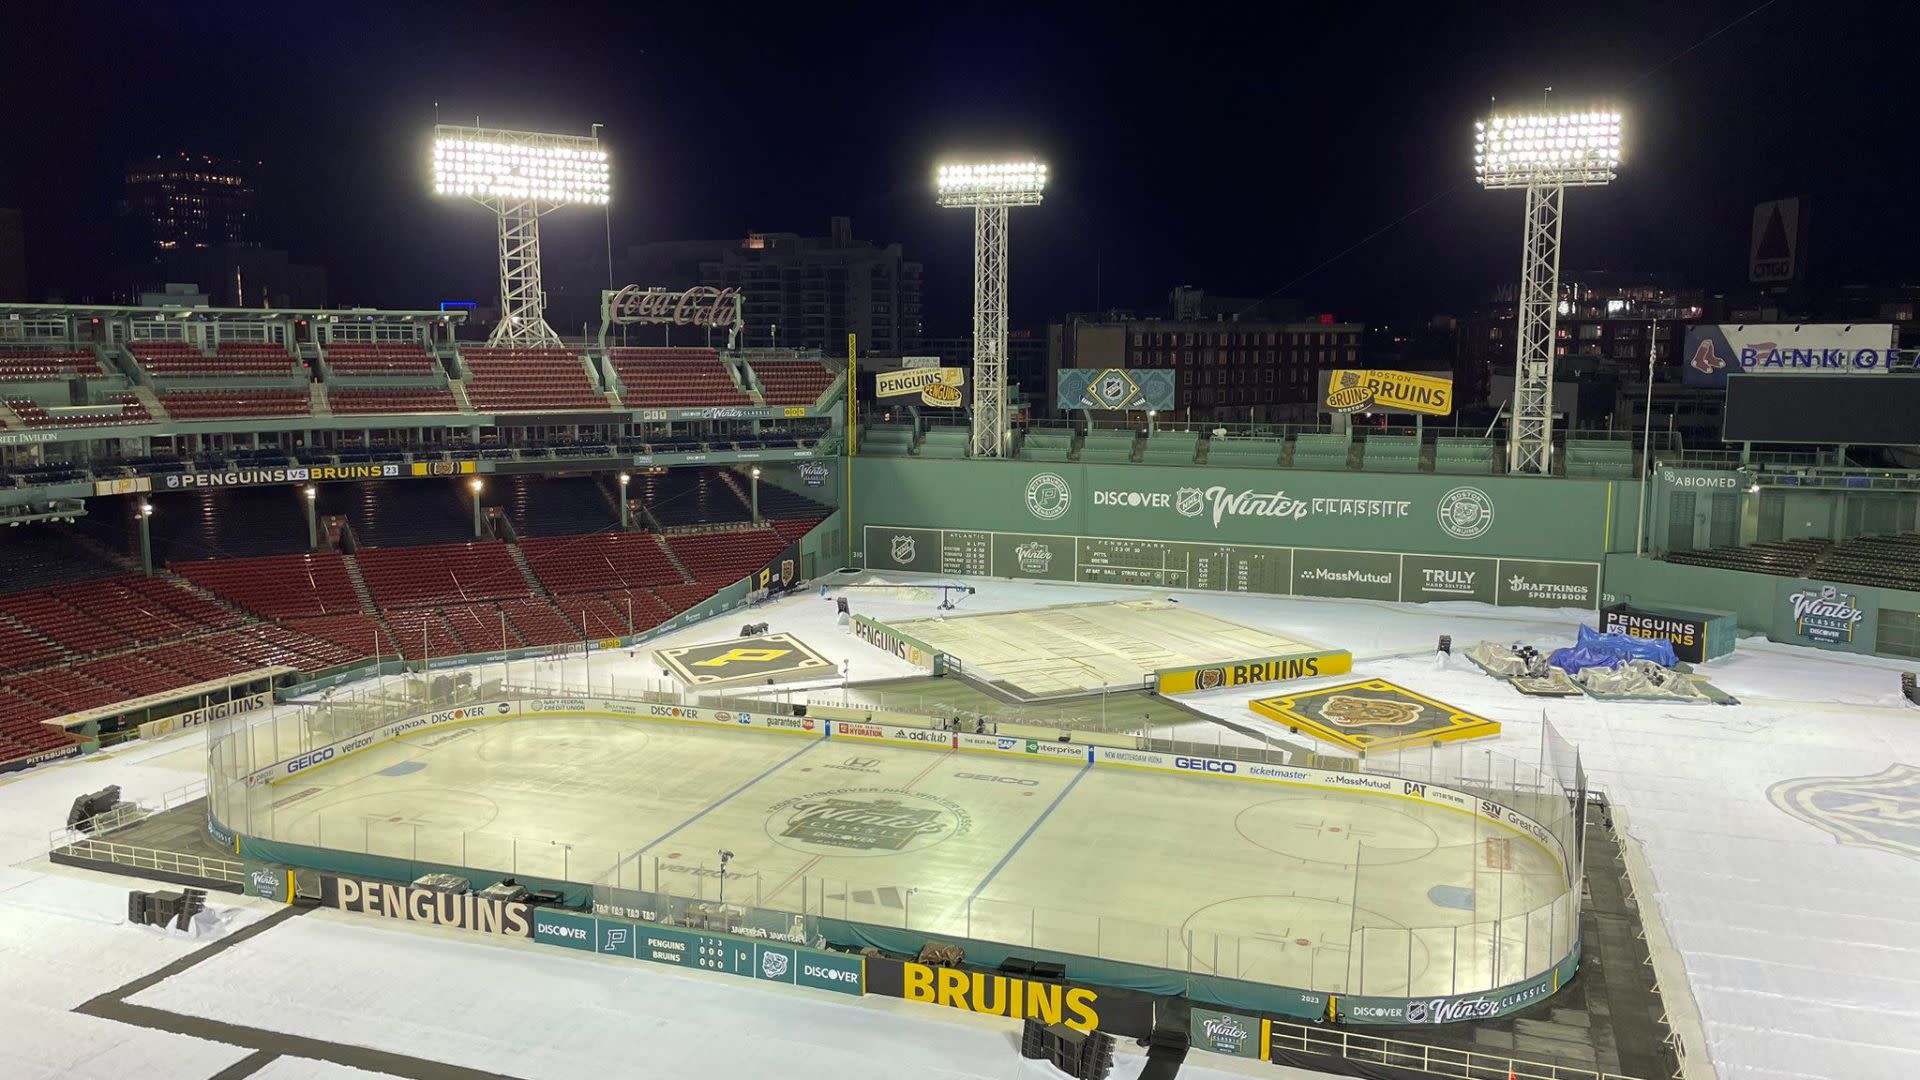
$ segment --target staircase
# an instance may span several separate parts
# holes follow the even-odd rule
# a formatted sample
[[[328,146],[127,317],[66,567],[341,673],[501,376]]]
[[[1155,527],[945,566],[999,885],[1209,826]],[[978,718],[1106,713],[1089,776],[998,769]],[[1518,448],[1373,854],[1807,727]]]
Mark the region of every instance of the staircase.
[[[330,401],[327,395],[325,384],[318,382],[309,383],[310,407],[311,414],[316,417],[332,417]]]
[[[16,430],[23,430],[28,426],[6,405],[4,401],[0,401],[0,428],[10,428]]]
[[[365,582],[355,557],[350,555],[343,555],[342,559],[347,577],[360,604],[361,612],[378,615],[380,611],[375,603]]]
[[[453,379],[448,381],[448,386],[452,393],[459,412],[472,412],[473,408],[468,398],[464,381],[459,379]]]
[[[544,598],[551,598],[551,593],[539,579],[517,543],[505,545],[507,552],[532,591],[533,595]]]
[[[686,566],[678,557],[667,543],[662,535],[656,532],[653,536],[654,541],[663,553],[669,562],[682,576],[684,583],[694,583],[695,579]]]
[[[130,383],[129,390],[141,403],[153,419],[160,421],[171,420],[170,414],[165,408],[148,383]]]

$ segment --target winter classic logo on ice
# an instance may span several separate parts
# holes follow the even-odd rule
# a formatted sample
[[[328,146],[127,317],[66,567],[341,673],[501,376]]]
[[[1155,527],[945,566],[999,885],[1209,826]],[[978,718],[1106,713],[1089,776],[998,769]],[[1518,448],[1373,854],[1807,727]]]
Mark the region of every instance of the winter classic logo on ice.
[[[1056,520],[1065,515],[1071,504],[1071,493],[1069,483],[1057,473],[1046,472],[1035,475],[1029,482],[1025,491],[1025,502],[1030,513],[1042,520]]]
[[[1778,782],[1768,790],[1768,798],[1783,811],[1834,836],[1841,845],[1867,848],[1920,859],[1920,769],[1898,762],[1877,774],[1849,777],[1808,777]]]
[[[1485,534],[1492,525],[1494,518],[1494,506],[1490,497],[1478,488],[1463,486],[1449,490],[1442,496],[1437,509],[1438,523],[1445,533],[1457,540],[1474,540]]]

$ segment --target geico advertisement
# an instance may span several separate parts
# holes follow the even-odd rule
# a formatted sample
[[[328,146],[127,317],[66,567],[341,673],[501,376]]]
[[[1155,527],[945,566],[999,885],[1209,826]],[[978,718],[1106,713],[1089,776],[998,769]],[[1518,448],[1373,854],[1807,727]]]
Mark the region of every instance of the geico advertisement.
[[[474,894],[446,894],[398,883],[332,876],[322,877],[322,904],[342,911],[504,936],[531,937],[533,922],[530,905],[483,898]]]

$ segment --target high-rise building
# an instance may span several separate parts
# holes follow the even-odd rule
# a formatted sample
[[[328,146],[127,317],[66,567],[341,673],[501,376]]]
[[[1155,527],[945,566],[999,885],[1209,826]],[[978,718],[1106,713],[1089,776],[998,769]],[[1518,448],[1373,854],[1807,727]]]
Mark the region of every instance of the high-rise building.
[[[803,237],[794,233],[754,233],[700,264],[701,284],[743,291],[745,325],[741,343],[746,347],[816,348],[834,354],[845,354],[848,333],[854,333],[861,354],[897,355],[917,347],[922,337],[922,264],[906,260],[898,243],[883,246],[853,238],[849,218],[834,217],[827,237]]]
[[[128,167],[125,178],[125,197],[122,207],[133,255],[258,241],[255,175],[260,163],[223,160],[206,155],[180,152],[155,156]]]

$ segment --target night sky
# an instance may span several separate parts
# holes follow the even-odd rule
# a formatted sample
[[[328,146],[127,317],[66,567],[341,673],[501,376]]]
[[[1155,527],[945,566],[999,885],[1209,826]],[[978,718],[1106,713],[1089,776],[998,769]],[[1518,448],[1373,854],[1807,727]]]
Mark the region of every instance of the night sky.
[[[483,209],[428,196],[425,150],[437,99],[442,120],[583,132],[600,120],[614,160],[613,242],[733,237],[749,229],[823,234],[830,215],[850,215],[859,237],[900,242],[927,267],[929,334],[965,333],[971,267],[969,215],[934,207],[929,173],[944,148],[1033,151],[1053,166],[1046,206],[1014,213],[1011,305],[1016,328],[1096,304],[1113,305],[1156,308],[1174,283],[1232,295],[1286,294],[1349,318],[1405,320],[1464,310],[1518,272],[1520,194],[1480,192],[1471,181],[1471,120],[1494,96],[1504,105],[1607,100],[1627,113],[1626,162],[1614,186],[1570,195],[1566,267],[1670,272],[1721,290],[1742,288],[1752,203],[1793,193],[1811,197],[1811,253],[1817,282],[1899,280],[1911,266],[1920,140],[1914,133],[1916,15],[1895,6],[1782,0],[1733,25],[1754,3],[1523,5],[1281,5],[1259,13],[1197,5],[1116,5],[1052,15],[1036,4],[966,21],[901,19],[918,4],[863,10],[841,5],[460,5],[407,11],[351,4],[16,4],[0,15],[0,204],[26,210],[31,289],[75,297],[111,260],[111,213],[127,162],[179,148],[261,161],[265,240],[328,268],[332,302],[398,307],[493,296],[493,232]],[[548,279],[596,284],[605,267],[601,214],[575,209],[546,219]]]

